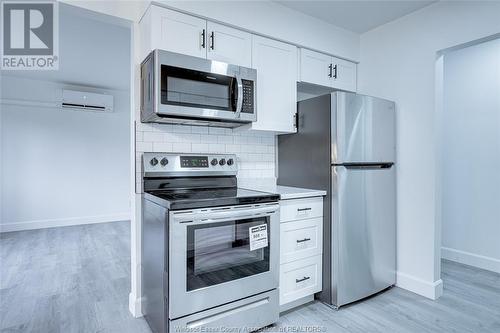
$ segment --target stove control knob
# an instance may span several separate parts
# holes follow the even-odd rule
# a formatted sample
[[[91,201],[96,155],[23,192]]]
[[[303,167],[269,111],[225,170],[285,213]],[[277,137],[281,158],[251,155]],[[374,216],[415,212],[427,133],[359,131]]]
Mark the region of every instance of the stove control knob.
[[[219,161],[219,165],[223,166],[224,165],[226,164],[226,160],[224,158]]]
[[[157,158],[154,158],[150,160],[150,164],[153,166],[155,166],[159,163],[158,162]]]
[[[227,165],[230,166],[234,164],[234,162],[232,158],[231,157],[229,160],[228,158]]]
[[[212,166],[216,166],[218,163],[217,159],[215,158],[211,160],[211,164]]]
[[[166,166],[168,163],[168,159],[166,158],[162,158],[160,162],[160,163],[162,166]]]

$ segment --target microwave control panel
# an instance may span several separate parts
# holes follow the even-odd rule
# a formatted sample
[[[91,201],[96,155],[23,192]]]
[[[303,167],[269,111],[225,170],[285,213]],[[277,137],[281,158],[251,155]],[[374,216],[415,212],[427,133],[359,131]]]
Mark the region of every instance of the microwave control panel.
[[[243,92],[243,96],[242,113],[254,113],[255,106],[254,105],[254,81],[242,79]]]

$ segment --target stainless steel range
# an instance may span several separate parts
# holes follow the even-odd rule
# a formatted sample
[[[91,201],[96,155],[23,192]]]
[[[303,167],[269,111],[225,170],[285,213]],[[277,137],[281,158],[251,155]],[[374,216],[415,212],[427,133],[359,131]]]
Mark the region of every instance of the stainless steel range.
[[[190,331],[208,328],[223,330],[232,327],[254,330],[277,322],[279,314],[278,294],[279,228],[279,195],[237,188],[237,172],[236,157],[232,155],[145,153],[143,157],[144,179],[142,242],[143,313],[152,330],[158,332]]]

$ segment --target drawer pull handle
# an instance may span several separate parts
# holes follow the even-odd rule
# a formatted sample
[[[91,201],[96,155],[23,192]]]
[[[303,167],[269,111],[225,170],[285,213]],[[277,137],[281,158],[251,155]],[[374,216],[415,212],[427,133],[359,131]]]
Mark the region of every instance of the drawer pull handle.
[[[313,209],[309,207],[307,208],[298,208],[297,211],[299,212],[312,210]]]
[[[296,241],[297,243],[301,243],[312,240],[309,238],[303,238],[305,239],[297,240]]]
[[[310,277],[304,277],[301,279],[296,279],[296,283],[299,283],[310,279]]]

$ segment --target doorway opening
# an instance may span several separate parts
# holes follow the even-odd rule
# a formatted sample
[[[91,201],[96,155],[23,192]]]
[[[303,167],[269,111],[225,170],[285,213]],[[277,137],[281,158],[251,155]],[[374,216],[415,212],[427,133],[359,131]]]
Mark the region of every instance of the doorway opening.
[[[498,243],[500,232],[500,154],[500,38],[498,34],[487,38],[442,51],[437,62],[438,77],[437,84],[437,131],[439,140],[437,157],[438,165],[437,217],[440,239],[437,265],[446,265],[448,272],[463,264],[478,269],[474,274],[488,276],[489,272],[500,273],[500,247]],[[462,266],[460,272],[468,272]]]
[[[128,297],[130,290],[130,240],[131,200],[134,158],[131,153],[132,131],[131,93],[132,61],[132,23],[128,21],[58,2],[59,42],[59,70],[2,71],[1,79],[0,146],[1,181],[0,186],[0,274],[2,278],[2,317],[0,329],[15,330],[22,328],[31,331],[59,331],[62,326],[69,331],[98,331],[119,330],[139,332],[146,323],[134,319],[128,310]],[[87,100],[92,99],[98,104],[78,103],[78,99]]]

